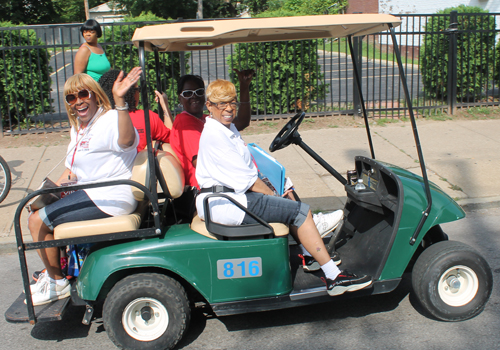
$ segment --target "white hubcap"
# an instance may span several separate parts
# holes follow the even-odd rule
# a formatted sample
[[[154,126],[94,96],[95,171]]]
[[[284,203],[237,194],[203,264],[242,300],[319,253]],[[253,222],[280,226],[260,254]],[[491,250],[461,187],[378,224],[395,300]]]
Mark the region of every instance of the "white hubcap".
[[[479,286],[477,275],[472,269],[466,266],[459,265],[450,268],[441,275],[438,285],[438,292],[441,299],[448,305],[455,307],[463,306],[469,303],[476,296]]]
[[[169,318],[167,310],[158,300],[151,298],[137,298],[129,303],[124,309],[122,317],[122,323],[125,330],[131,337],[140,341],[152,341],[163,335],[167,328],[169,323]]]

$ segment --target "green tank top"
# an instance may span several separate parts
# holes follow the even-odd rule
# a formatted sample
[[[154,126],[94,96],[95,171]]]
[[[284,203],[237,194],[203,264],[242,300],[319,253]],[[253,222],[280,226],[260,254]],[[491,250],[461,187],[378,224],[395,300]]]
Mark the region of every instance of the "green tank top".
[[[96,54],[91,51],[91,54],[88,61],[85,73],[91,76],[95,81],[99,81],[100,77],[105,73],[111,69],[110,64],[105,54],[106,53],[100,54]]]

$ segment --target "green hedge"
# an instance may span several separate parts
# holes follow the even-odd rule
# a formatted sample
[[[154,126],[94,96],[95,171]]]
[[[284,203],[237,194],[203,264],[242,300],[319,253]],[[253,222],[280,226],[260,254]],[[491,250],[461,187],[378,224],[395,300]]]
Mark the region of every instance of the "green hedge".
[[[308,111],[313,109],[311,102],[318,99],[324,99],[327,92],[327,86],[324,82],[324,76],[318,63],[317,40],[297,41],[243,44],[235,44],[234,53],[227,58],[228,66],[239,69],[255,69],[256,75],[250,88],[250,96],[253,113],[264,114],[274,114],[289,113],[298,110]],[[236,74],[230,75],[234,84],[239,88]]]
[[[487,88],[492,76],[492,65],[487,63],[492,61],[495,39],[495,21],[494,16],[475,15],[469,16],[462,14],[488,13],[480,8],[461,5],[454,8],[448,8],[436,14],[448,14],[455,9],[458,13],[457,60],[457,99],[466,100],[472,100],[480,97],[485,88]],[[450,16],[439,16],[430,18],[423,31],[430,33],[424,35],[421,53],[421,68],[425,92],[430,98],[444,98],[448,96],[448,61],[449,35],[444,34],[450,25]],[[463,30],[467,31],[476,30],[487,30],[490,32],[459,32]]]
[[[51,85],[50,73],[52,69],[49,65],[49,54],[46,48],[25,48],[26,46],[45,45],[41,40],[37,38],[34,30],[20,29],[0,30],[0,73],[3,77],[0,81],[0,106],[4,125],[12,126],[19,123],[30,122],[30,117],[34,115],[52,112],[50,95]],[[15,27],[11,22],[1,22],[0,27]]]
[[[130,43],[134,33],[135,29],[145,25],[131,24],[123,26],[108,26],[103,28],[103,46],[107,56],[113,69],[120,69],[128,72],[132,67],[139,66],[138,49]],[[168,96],[170,101],[177,101],[176,89],[177,81],[181,75],[180,62],[180,53],[175,53],[160,53],[160,65],[158,68],[161,73],[162,89]],[[146,52],[146,66],[150,106],[156,106],[156,102],[154,102],[154,90],[156,90],[156,68],[155,64],[154,53],[150,52]],[[124,22],[155,21],[165,20],[149,13],[136,17],[125,17]],[[188,60],[190,54],[186,52],[185,69],[187,73],[189,71]],[[142,103],[137,107],[142,109]],[[171,109],[174,105],[170,103]]]

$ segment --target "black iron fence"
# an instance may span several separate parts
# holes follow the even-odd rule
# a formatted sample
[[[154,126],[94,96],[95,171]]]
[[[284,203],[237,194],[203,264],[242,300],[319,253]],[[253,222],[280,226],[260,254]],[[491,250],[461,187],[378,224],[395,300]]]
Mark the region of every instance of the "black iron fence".
[[[344,39],[334,39],[230,45],[215,50],[160,54],[160,88],[168,94],[173,110],[180,110],[175,92],[177,79],[185,73],[200,74],[207,84],[217,78],[234,79],[233,68],[241,69],[254,68],[256,72],[251,88],[253,119],[266,119],[288,117],[301,109],[311,116],[339,114],[360,114],[360,98],[354,85],[352,64],[349,47]],[[418,115],[425,116],[444,112],[453,114],[458,107],[500,104],[498,86],[500,57],[495,47],[500,14],[459,14],[455,12],[448,15],[398,15],[404,22],[396,30],[413,105]],[[0,76],[0,103],[3,134],[13,134],[54,131],[69,128],[62,93],[65,80],[73,74],[74,56],[82,42],[78,24],[0,28]],[[370,118],[396,118],[406,115],[407,108],[389,33],[381,33],[354,39],[353,46],[360,70],[363,96]],[[127,71],[138,63],[137,52],[130,41],[135,28],[156,22],[138,23],[115,23],[103,26],[103,45],[112,67]],[[153,90],[156,84],[154,55],[150,53],[147,58],[148,66],[149,89]]]

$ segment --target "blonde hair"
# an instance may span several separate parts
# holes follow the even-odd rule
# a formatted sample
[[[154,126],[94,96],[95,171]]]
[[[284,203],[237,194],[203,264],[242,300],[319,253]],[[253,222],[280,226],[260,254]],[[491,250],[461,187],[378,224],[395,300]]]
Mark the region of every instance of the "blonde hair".
[[[221,102],[229,102],[237,99],[236,89],[234,84],[226,80],[221,79],[217,79],[209,84],[206,90],[206,96],[208,101],[216,103]]]
[[[89,90],[96,98],[97,106],[103,108],[103,114],[112,109],[110,102],[107,96],[99,84],[91,77],[87,74],[83,73],[79,73],[74,75],[67,80],[64,86],[64,96],[71,93],[75,93],[84,89]],[[76,115],[73,112],[70,106],[66,102],[65,104],[70,124],[76,129],[78,129],[79,125]]]

